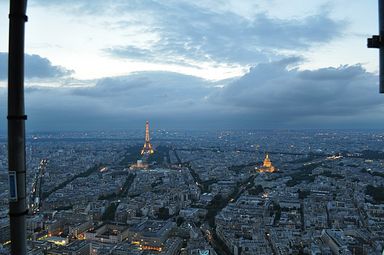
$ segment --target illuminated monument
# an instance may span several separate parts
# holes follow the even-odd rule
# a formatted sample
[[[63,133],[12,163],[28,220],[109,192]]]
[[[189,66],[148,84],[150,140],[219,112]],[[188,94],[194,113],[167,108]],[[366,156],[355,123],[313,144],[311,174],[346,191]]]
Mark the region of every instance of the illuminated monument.
[[[273,166],[268,154],[269,153],[267,153],[265,158],[263,162],[263,165],[259,168],[256,167],[256,170],[259,172],[271,172],[269,173],[275,172],[278,170]]]
[[[150,142],[149,129],[149,123],[150,122],[146,121],[145,139],[145,142],[143,147],[141,151],[141,155],[149,155],[154,153],[154,151]]]

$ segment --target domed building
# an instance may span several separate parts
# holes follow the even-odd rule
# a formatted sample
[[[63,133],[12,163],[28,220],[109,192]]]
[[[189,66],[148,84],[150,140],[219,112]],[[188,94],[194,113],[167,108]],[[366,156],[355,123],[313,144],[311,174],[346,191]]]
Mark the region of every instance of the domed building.
[[[267,153],[265,158],[263,162],[263,165],[259,168],[256,167],[255,169],[259,172],[268,172],[270,173],[278,171],[276,170],[278,169],[273,166],[268,154],[269,153]]]

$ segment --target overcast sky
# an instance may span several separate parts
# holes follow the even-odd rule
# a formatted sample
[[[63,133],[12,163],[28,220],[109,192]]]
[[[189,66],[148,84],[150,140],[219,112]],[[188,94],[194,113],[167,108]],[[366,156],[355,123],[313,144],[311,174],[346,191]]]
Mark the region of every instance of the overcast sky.
[[[383,128],[384,96],[378,93],[378,50],[366,49],[366,38],[378,33],[377,1],[343,0],[290,0],[212,0],[29,0],[27,12],[30,20],[26,23],[26,97],[27,129],[37,131],[128,129],[142,127],[147,119],[157,128],[195,129],[200,128],[243,128],[247,129],[268,128]],[[0,112],[5,120],[6,106],[8,23],[9,1],[0,0]],[[6,121],[3,121],[0,130],[4,130]]]

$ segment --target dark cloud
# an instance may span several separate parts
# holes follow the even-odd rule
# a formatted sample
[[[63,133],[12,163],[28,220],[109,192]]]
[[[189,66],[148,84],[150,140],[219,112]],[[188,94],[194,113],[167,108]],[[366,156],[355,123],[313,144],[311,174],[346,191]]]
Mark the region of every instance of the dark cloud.
[[[241,114],[255,116],[255,122],[268,123],[278,123],[282,125],[291,124],[297,127],[301,125],[310,126],[325,124],[332,126],[346,126],[351,123],[358,126],[364,125],[368,118],[379,115],[383,109],[384,104],[377,90],[377,76],[367,72],[359,65],[349,66],[341,66],[337,68],[324,68],[311,71],[301,71],[296,68],[287,68],[294,63],[294,59],[261,64],[251,69],[249,73],[221,90],[215,100],[219,105],[224,103],[235,106]]]
[[[346,65],[338,68],[328,67],[330,68],[324,68],[312,71],[307,70],[300,73],[300,77],[306,80],[350,80],[354,78],[354,77],[358,78],[358,76],[362,74],[363,69],[360,65],[350,66]],[[342,72],[339,70],[343,70]]]
[[[157,127],[190,129],[199,128],[344,128],[367,128],[380,127],[384,124],[381,117],[384,110],[384,104],[378,90],[378,77],[358,65],[323,68],[315,70],[300,70],[294,67],[303,60],[295,57],[260,64],[250,69],[248,73],[239,79],[214,82],[204,80],[196,77],[166,72],[140,72],[125,76],[104,78],[96,81],[88,87],[63,87],[59,88],[27,87],[26,92],[26,111],[29,116],[28,127],[34,130],[75,130],[140,128],[146,119],[152,120]],[[5,93],[1,93],[1,102],[5,102]],[[221,89],[218,85],[225,85]]]
[[[100,79],[94,87],[80,88],[72,90],[72,95],[84,97],[94,100],[98,100],[112,104],[116,107],[120,107],[126,109],[130,108],[136,110],[141,109],[142,111],[153,112],[165,111],[172,112],[180,110],[180,106],[185,110],[195,105],[202,104],[206,95],[212,90],[210,83],[197,77],[168,72],[141,72],[126,76]]]
[[[204,125],[198,121],[210,119],[214,114],[214,107],[210,106],[205,97],[215,89],[211,83],[196,77],[166,72],[141,72],[126,76],[105,78],[98,80],[94,86],[79,88],[26,88],[26,111],[28,115],[28,126],[34,130],[73,130],[108,129],[141,128],[145,119],[151,119],[159,126],[169,127],[173,126],[178,127],[188,126],[195,127]]]
[[[32,54],[33,55],[25,54],[25,78],[38,78],[42,79],[49,78],[56,78],[70,75],[73,71],[64,68],[60,66],[54,66],[49,60],[38,55]],[[6,53],[0,52],[0,80],[7,79],[8,62],[8,54]]]
[[[27,126],[34,130],[62,130],[119,129],[140,128],[146,119],[152,120],[158,127],[165,128],[300,128],[367,128],[380,127],[384,124],[381,117],[384,112],[384,103],[378,91],[377,76],[368,72],[359,65],[323,68],[315,70],[300,70],[294,67],[303,60],[293,57],[278,61],[259,64],[251,69],[243,77],[233,80],[214,82],[187,75],[165,72],[140,72],[125,76],[106,78],[91,82],[90,87],[64,87],[58,88],[26,87],[26,111],[29,116]],[[5,93],[2,89],[0,102],[5,102]],[[5,105],[0,111],[5,111]]]

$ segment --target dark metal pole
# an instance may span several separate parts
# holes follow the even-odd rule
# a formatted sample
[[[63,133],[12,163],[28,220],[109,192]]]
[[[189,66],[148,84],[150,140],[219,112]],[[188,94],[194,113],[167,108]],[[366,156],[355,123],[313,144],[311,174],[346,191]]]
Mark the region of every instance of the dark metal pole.
[[[380,55],[379,59],[380,67],[380,93],[384,93],[384,48],[383,50],[384,44],[384,2],[383,0],[379,0],[379,24],[380,44],[380,51],[379,55]]]
[[[378,48],[380,51],[379,55],[380,71],[379,70],[380,78],[380,93],[384,93],[384,41],[384,0],[379,0],[378,4],[379,16],[379,35],[375,35],[371,37],[373,38],[368,38],[368,48]]]
[[[11,255],[26,255],[26,238],[25,221],[27,212],[26,195],[26,179],[25,144],[25,124],[26,116],[24,110],[24,45],[25,23],[27,21],[26,10],[27,0],[10,0],[9,29],[9,44],[8,67],[8,154],[10,194],[9,203],[10,228],[11,242]]]

